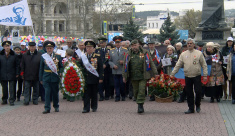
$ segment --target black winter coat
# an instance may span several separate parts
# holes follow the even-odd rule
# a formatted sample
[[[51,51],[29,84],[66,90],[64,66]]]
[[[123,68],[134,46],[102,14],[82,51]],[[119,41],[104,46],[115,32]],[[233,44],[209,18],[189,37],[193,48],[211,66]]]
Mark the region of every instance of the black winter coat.
[[[22,68],[21,72],[23,72],[23,76],[24,80],[28,80],[39,81],[39,72],[41,56],[42,54],[36,50],[35,50],[33,55],[30,54],[30,51],[27,51],[24,55],[23,53],[22,62]]]
[[[18,59],[17,54],[16,56],[13,50],[10,50],[9,56],[7,58],[5,54],[5,49],[3,49],[0,53],[0,80],[7,81],[17,80],[16,79],[16,75],[19,75],[19,67],[20,61]]]

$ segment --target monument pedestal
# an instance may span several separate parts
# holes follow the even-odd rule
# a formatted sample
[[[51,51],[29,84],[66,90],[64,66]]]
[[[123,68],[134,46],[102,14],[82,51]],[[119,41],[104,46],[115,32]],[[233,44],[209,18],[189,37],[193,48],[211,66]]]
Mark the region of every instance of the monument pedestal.
[[[224,0],[203,0],[202,19],[203,20],[199,23],[199,27],[196,28],[196,32],[195,41],[197,42],[201,41],[204,42],[214,42],[218,43],[222,46],[226,44],[226,39],[231,36],[231,27],[229,27],[225,21],[224,8]]]
[[[225,27],[213,29],[207,29],[203,27],[198,27],[196,28],[196,32],[195,41],[197,42],[201,41],[205,43],[208,42],[213,42],[218,43],[222,46],[226,44],[226,42],[227,38],[231,36],[231,27]]]

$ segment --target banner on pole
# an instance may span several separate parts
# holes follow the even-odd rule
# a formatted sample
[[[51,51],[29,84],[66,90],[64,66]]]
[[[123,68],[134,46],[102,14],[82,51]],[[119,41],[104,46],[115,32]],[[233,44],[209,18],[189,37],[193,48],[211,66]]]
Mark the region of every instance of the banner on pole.
[[[22,0],[22,1],[15,3],[14,3],[10,5],[0,7],[0,25],[13,26],[31,26],[33,25],[32,22],[30,13],[28,5],[27,0]]]
[[[103,29],[104,35],[107,35],[107,21],[103,21]]]
[[[133,6],[132,11],[132,17],[134,20],[135,16],[135,6]]]

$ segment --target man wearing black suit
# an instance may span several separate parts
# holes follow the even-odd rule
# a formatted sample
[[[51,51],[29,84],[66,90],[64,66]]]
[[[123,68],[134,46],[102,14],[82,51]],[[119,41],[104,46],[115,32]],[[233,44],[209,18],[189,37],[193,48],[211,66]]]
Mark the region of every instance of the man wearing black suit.
[[[102,37],[98,39],[99,41],[99,45],[101,46],[97,48],[95,52],[96,53],[100,54],[101,60],[102,58],[104,73],[104,79],[103,83],[99,83],[98,87],[99,91],[100,97],[99,101],[103,101],[104,99],[104,95],[103,93],[105,89],[105,100],[109,100],[110,95],[109,78],[109,77],[112,73],[109,63],[108,64],[109,58],[109,51],[110,51],[107,47],[106,49],[107,42],[106,44],[107,39],[103,37]]]
[[[98,54],[94,53],[94,48],[95,50],[96,44],[92,41],[86,41],[85,44],[87,53],[86,54],[87,57],[89,62],[96,71],[98,74],[98,76],[95,75],[86,69],[85,70],[85,77],[86,89],[84,92],[84,107],[82,113],[88,113],[90,110],[90,106],[92,110],[94,112],[98,111],[97,110],[98,106],[98,97],[97,93],[98,89],[97,90],[98,84],[103,82],[103,63],[101,57],[100,59],[100,54]]]

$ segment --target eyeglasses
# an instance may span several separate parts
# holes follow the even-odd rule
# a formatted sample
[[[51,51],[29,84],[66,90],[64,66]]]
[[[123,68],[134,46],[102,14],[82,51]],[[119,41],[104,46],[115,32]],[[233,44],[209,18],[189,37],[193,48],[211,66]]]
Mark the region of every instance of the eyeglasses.
[[[186,43],[189,44],[194,44],[192,43]]]

